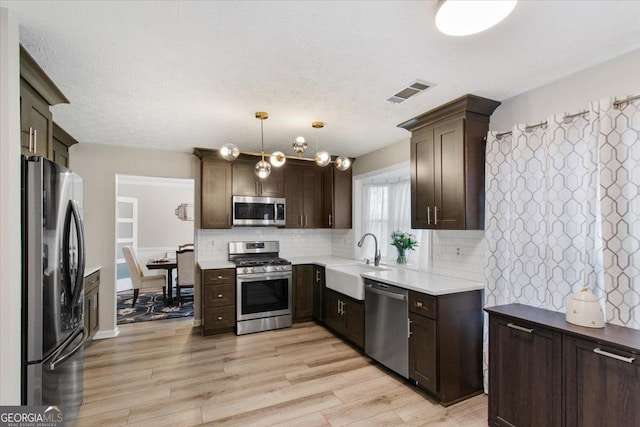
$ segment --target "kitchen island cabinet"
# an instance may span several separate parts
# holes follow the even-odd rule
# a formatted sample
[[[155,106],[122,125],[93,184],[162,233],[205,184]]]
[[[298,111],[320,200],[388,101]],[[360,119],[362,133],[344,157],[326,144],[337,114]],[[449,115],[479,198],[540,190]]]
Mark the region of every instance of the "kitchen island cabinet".
[[[438,399],[442,405],[447,406],[481,393],[482,389],[482,290],[477,290],[436,296],[429,295],[413,291],[409,291],[409,315],[410,327],[409,350],[409,379]]]
[[[485,140],[489,125],[489,117],[500,104],[499,102],[471,95],[467,95],[398,125],[412,132],[410,147],[411,183],[411,223],[413,229],[484,229],[484,178]]]
[[[489,424],[493,426],[519,425],[526,426],[640,426],[640,406],[637,401],[640,394],[640,330],[611,325],[600,328],[588,328],[570,324],[565,319],[565,314],[519,304],[485,308],[489,315]]]
[[[202,324],[201,329],[203,335],[217,334],[234,331],[236,322],[235,268],[227,268],[225,269],[208,269],[202,270],[201,278],[202,284]]]

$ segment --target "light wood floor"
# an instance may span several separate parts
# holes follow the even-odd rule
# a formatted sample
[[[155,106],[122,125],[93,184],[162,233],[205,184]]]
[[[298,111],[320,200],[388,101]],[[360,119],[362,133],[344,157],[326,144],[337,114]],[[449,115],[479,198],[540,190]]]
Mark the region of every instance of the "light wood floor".
[[[191,325],[191,319],[139,323],[120,326],[121,335],[114,339],[95,341],[85,351],[84,400],[77,423],[81,426],[121,426],[126,425],[155,426],[233,425],[238,426],[276,425],[299,426],[422,426],[487,426],[487,400],[484,394],[444,409],[424,394],[358,352],[322,327],[311,322],[296,325],[292,328],[241,336],[230,334],[204,338]]]

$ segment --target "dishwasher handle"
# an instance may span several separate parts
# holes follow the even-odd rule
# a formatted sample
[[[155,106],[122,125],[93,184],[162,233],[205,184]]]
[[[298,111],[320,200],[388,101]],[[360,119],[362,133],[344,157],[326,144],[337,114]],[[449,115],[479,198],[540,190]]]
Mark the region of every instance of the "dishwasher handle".
[[[405,294],[395,293],[378,289],[373,287],[372,285],[366,285],[365,291],[366,291],[378,294],[387,297],[404,301],[404,300],[408,299],[407,298]]]

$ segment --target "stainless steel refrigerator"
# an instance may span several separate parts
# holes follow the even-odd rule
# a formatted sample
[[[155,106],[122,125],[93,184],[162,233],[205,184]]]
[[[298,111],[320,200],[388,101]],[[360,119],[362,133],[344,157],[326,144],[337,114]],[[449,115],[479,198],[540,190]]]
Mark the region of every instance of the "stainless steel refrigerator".
[[[86,332],[83,326],[83,316],[85,251],[83,227],[83,179],[69,170],[44,158],[22,156],[22,163],[22,338],[22,405],[55,405],[61,409],[65,420],[75,419],[83,399],[83,343]]]

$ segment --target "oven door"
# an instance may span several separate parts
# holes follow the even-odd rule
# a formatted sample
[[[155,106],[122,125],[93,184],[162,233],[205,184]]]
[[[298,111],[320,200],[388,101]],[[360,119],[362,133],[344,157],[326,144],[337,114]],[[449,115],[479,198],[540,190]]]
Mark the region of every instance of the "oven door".
[[[291,303],[292,305],[292,272],[264,273],[237,275],[237,319],[238,321],[292,314]]]

